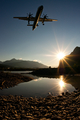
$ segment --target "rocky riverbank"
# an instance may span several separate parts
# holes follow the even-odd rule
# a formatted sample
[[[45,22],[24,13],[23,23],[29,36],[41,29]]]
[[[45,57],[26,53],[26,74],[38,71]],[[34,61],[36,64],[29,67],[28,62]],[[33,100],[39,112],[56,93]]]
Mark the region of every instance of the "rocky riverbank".
[[[14,86],[22,82],[26,82],[32,80],[33,78],[27,76],[23,76],[20,74],[8,73],[0,72],[0,89],[13,87]]]
[[[76,90],[78,91],[75,91],[71,93],[66,92],[65,94],[63,93],[62,92],[62,96],[58,96],[54,97],[55,96],[49,96],[45,98],[37,98],[29,97],[31,98],[26,98],[22,96],[15,96],[11,95],[7,96],[0,96],[0,119],[3,120],[80,120],[80,90]]]

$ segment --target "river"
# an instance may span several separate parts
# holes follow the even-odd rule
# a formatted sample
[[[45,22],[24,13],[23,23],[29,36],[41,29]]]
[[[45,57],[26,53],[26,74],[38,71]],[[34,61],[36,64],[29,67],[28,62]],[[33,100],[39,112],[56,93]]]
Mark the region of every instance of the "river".
[[[34,79],[28,82],[24,82],[19,84],[16,86],[6,89],[0,90],[0,95],[11,95],[9,94],[14,95],[23,95],[25,97],[45,97],[49,94],[52,94],[54,96],[61,95],[62,92],[68,92],[66,91],[71,92],[75,90],[76,90],[74,86],[74,85],[69,82],[68,81],[69,77],[68,76],[68,80],[66,76],[65,77],[63,76],[58,77],[60,78],[56,78],[40,77],[34,76],[30,74],[27,74],[29,71],[28,72],[26,71],[11,71],[11,73],[22,73],[22,75],[30,76],[34,78]],[[23,74],[24,72],[25,74]],[[72,80],[72,77],[71,78]]]

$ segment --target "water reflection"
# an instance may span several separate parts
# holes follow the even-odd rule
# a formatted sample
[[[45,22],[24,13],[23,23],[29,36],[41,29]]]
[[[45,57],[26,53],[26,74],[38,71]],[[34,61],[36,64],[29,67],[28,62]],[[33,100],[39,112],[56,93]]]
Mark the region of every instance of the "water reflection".
[[[32,77],[36,79],[33,80],[28,82],[24,82],[19,84],[18,85],[11,88],[0,90],[0,95],[10,95],[8,94],[16,95],[14,94],[19,95],[23,95],[25,97],[32,97],[30,96],[35,97],[35,96],[40,97],[45,97],[49,94],[51,93],[52,95],[57,96],[55,95],[59,95],[63,92],[66,92],[68,89],[70,93],[71,92],[75,90],[75,88],[70,84],[65,82],[67,81],[65,77],[61,76],[59,77],[61,78],[49,78],[43,77],[45,78],[41,77],[34,76]],[[22,75],[28,76],[28,74],[24,74]],[[30,77],[30,74],[29,75]]]
[[[65,82],[65,80],[64,76],[60,76],[60,79],[58,84],[59,84],[60,89],[58,90],[60,90],[59,92],[61,95],[62,92],[66,92],[68,90],[68,86]]]
[[[64,86],[64,83],[61,79],[59,83],[61,88],[65,87]]]
[[[36,79],[32,80],[34,81],[38,81],[42,79],[40,78]]]
[[[38,81],[38,79],[34,79],[34,81]]]
[[[61,90],[64,86],[65,88],[65,84],[63,80],[63,76],[60,76],[60,80],[59,83]]]

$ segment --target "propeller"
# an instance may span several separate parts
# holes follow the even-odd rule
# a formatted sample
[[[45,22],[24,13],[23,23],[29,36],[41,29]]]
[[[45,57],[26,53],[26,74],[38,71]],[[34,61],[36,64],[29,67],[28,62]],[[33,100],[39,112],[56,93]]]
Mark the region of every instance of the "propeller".
[[[45,16],[43,13],[43,18],[45,19],[49,18],[48,17],[47,13]]]
[[[33,14],[29,13],[27,13],[27,15],[29,18],[32,17]]]
[[[30,18],[31,18],[33,14],[29,13],[27,13],[28,19],[28,26],[30,23]]]
[[[42,15],[43,19],[42,23],[44,26],[44,20],[48,18],[47,13],[45,16],[43,13],[43,17]]]

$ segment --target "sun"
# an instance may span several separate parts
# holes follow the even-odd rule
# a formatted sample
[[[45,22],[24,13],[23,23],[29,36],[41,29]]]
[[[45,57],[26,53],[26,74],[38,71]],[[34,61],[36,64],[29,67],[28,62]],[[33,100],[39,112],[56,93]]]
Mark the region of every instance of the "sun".
[[[63,52],[59,52],[57,55],[57,57],[59,60],[64,58],[65,54]]]

